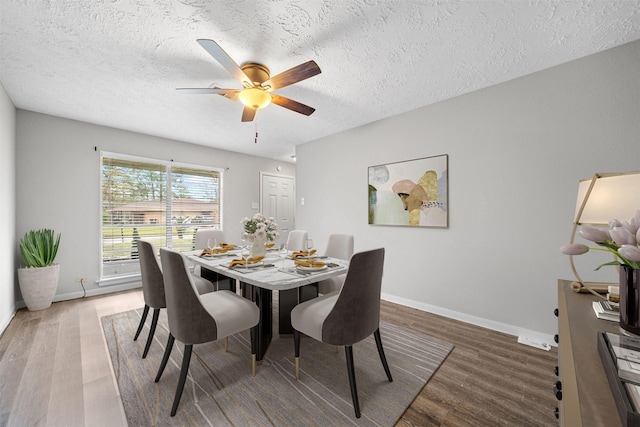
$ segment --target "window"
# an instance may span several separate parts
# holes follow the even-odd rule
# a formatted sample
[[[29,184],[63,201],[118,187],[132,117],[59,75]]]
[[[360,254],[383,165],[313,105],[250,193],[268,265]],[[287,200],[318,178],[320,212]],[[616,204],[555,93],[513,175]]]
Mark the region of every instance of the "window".
[[[144,238],[158,247],[166,246],[179,251],[193,250],[194,233],[198,228],[211,227],[221,228],[221,184],[222,170],[218,169],[185,165],[102,152],[101,170],[102,174],[101,185],[101,252],[102,262],[101,281],[139,275],[139,263],[137,257],[137,240]]]

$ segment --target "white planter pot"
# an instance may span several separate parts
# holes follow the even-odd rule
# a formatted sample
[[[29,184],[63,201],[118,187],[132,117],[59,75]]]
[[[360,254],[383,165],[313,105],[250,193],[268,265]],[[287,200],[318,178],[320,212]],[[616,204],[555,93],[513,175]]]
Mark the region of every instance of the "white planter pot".
[[[34,268],[18,268],[18,274],[19,286],[24,301],[30,311],[35,311],[48,308],[51,304],[57,288],[59,277],[59,264],[54,264],[50,266]]]

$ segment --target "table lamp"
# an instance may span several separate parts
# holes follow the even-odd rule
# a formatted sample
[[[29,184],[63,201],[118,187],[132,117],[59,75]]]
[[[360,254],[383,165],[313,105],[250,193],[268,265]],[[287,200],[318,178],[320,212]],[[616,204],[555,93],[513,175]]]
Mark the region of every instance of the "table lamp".
[[[579,184],[575,215],[570,243],[573,243],[579,225],[600,226],[607,226],[610,220],[617,219],[624,221],[632,218],[640,207],[640,171],[635,172],[615,173],[595,173],[592,178],[580,180]],[[571,284],[571,288],[577,292],[606,293],[609,285],[617,285],[617,283],[584,282],[579,275],[575,267],[572,254],[569,258],[572,271],[577,280]]]

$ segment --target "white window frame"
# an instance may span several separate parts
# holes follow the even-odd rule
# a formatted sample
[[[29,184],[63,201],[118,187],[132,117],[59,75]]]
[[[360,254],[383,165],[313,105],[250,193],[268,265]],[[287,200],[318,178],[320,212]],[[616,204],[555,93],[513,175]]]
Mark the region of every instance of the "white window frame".
[[[148,163],[166,167],[167,189],[170,188],[172,168],[181,168],[200,169],[219,173],[219,226],[222,230],[224,221],[223,215],[224,173],[225,169],[217,167],[177,162],[145,157],[105,151],[101,151],[99,160],[100,188],[99,207],[98,211],[100,216],[99,223],[99,233],[98,238],[100,250],[99,249],[100,279],[96,282],[100,286],[104,286],[119,285],[138,281],[142,280],[139,272],[130,274],[104,276],[103,243],[103,223],[102,219],[103,199],[102,191],[103,185],[103,174],[102,172],[104,157],[135,162]],[[172,192],[167,190],[166,201],[167,205],[170,206],[172,199]],[[171,211],[167,208],[166,215],[166,221],[171,222]],[[167,238],[171,237],[171,233],[167,230]]]

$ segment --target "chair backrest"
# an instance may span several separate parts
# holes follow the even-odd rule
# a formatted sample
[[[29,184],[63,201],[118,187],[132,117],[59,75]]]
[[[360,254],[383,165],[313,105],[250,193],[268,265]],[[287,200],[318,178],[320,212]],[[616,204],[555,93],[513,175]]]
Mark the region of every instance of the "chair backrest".
[[[196,231],[194,239],[194,250],[199,250],[207,248],[207,243],[209,238],[216,238],[218,243],[219,244],[224,242],[224,234],[222,230],[214,229],[200,229]]]
[[[169,330],[174,337],[186,345],[202,343],[217,339],[217,326],[215,321],[202,305],[195,286],[191,279],[186,260],[183,255],[178,252],[161,247],[160,254],[163,268]]]
[[[153,245],[149,242],[144,240],[138,240],[137,243],[138,252],[145,304],[152,308],[166,308],[164,284],[163,279],[163,274],[158,263]]]
[[[287,242],[287,249],[290,251],[298,251],[305,250],[307,241],[308,235],[307,231],[301,230],[291,230],[288,235]]]
[[[335,305],[325,319],[322,329],[322,341],[332,345],[345,346],[352,345],[366,338],[375,332],[379,327],[381,285],[384,260],[384,248],[355,253],[351,258],[346,278]]]
[[[354,236],[346,234],[330,234],[328,240],[327,247],[324,255],[331,257],[340,259],[345,260],[349,260],[353,254],[354,248]]]

